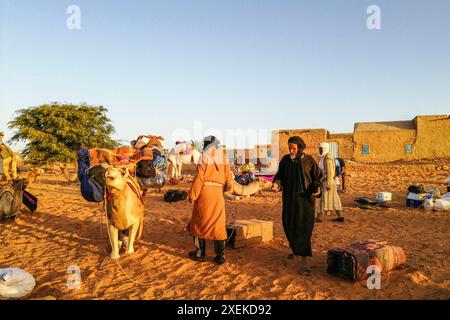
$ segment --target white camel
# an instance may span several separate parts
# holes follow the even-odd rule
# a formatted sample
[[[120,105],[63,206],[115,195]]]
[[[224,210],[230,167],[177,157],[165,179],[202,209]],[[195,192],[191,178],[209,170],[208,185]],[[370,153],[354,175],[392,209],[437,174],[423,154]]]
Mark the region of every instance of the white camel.
[[[179,180],[182,176],[182,164],[198,164],[201,154],[199,151],[195,149],[193,143],[183,142],[178,144],[173,148],[169,151],[168,157],[167,174],[169,178],[175,178]]]

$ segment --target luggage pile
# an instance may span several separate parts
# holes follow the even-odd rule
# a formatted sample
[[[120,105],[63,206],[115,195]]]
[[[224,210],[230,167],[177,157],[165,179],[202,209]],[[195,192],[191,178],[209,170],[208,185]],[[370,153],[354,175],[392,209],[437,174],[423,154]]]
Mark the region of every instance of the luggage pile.
[[[80,190],[83,197],[86,201],[91,202],[102,202],[104,199],[105,186],[105,182],[101,180],[93,178],[95,177],[102,177],[105,171],[105,169],[99,165],[92,166],[92,158],[90,154],[90,150],[87,148],[82,148],[77,152],[78,166],[77,174],[80,182]]]
[[[442,210],[450,210],[450,192],[447,192],[447,193],[438,198],[434,198],[434,197],[426,199],[423,206],[425,210],[433,210],[437,211]]]
[[[393,270],[399,266],[406,263],[406,257],[402,249],[397,246],[388,245],[386,241],[368,240],[355,243],[343,248],[337,248],[329,250],[327,254],[327,273],[346,279],[354,281],[367,279],[369,275],[367,272],[367,267],[374,265],[380,268],[381,272],[387,272]]]
[[[450,210],[450,191],[442,195],[440,191],[437,187],[433,187],[425,188],[421,185],[419,186],[413,185],[408,188],[407,202],[406,203],[408,207],[417,208],[423,208],[428,211],[435,210]]]
[[[165,173],[167,166],[167,160],[163,152],[161,141],[163,138],[158,136],[144,135],[140,135],[137,140],[132,143],[134,148],[125,146],[112,150],[97,148],[83,148],[78,151],[78,178],[81,184],[80,187],[81,193],[84,199],[90,202],[102,202],[104,198],[105,190],[104,175],[107,165],[127,167],[133,177],[136,177],[141,188],[145,190],[151,188],[161,188],[165,183]]]
[[[251,182],[256,181],[257,178],[255,174],[256,169],[254,165],[251,163],[247,164],[245,164],[239,167],[238,172],[239,170],[239,174],[235,177],[235,181],[241,185],[247,185]]]
[[[413,208],[418,208],[422,207],[424,202],[426,199],[428,195],[423,186],[422,185],[418,186],[414,185],[412,185],[408,187],[408,191],[406,203],[407,206]]]
[[[161,141],[165,140],[160,136],[148,135],[140,135],[133,144],[133,148],[140,150],[144,148],[151,148],[156,147],[162,149],[163,147],[160,141]]]

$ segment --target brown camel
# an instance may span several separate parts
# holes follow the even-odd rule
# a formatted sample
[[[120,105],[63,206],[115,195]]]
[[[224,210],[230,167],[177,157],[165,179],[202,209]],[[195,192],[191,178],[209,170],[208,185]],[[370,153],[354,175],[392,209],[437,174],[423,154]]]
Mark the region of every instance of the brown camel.
[[[36,178],[44,173],[44,169],[39,169],[33,168],[25,179],[17,179],[6,182],[0,184],[0,221],[11,218],[15,217],[19,212],[22,203],[23,191],[30,185],[34,182]]]
[[[234,180],[233,181],[233,186],[232,190],[224,194],[226,199],[231,200],[240,200],[240,197],[248,198],[252,195],[258,194],[265,190],[270,190],[272,186],[272,183],[266,180],[261,178],[257,178],[257,180],[249,183],[248,185],[241,185]]]
[[[125,168],[111,166],[107,168],[105,173],[107,193],[106,200],[106,205],[108,221],[108,232],[112,250],[111,259],[119,259],[119,251],[121,244],[119,240],[119,231],[128,231],[128,237],[124,244],[126,244],[126,253],[130,254],[134,252],[134,242],[141,237],[143,228],[144,208],[142,197],[142,192],[140,187],[136,180],[129,174],[129,170]]]

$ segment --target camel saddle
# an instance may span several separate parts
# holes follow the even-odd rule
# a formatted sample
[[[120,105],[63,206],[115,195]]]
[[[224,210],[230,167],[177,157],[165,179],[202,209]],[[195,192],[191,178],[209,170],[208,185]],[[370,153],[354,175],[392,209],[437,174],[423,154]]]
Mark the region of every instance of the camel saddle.
[[[25,184],[25,179],[16,179],[18,180],[6,181],[1,181],[0,184],[0,201],[4,195],[8,193],[13,197],[11,198],[15,198],[15,194],[21,190],[23,190],[24,182]],[[10,214],[6,216],[0,216],[0,222],[4,220],[8,220],[16,217],[18,214],[20,210],[20,203],[14,203],[14,201],[11,205],[12,212],[10,212]]]
[[[139,163],[140,161],[147,160],[153,161],[154,157],[155,150],[151,148],[144,148],[140,150],[129,147],[122,147],[117,149],[112,150],[97,148],[93,148],[89,149],[89,154],[91,166],[94,166],[105,163],[111,165],[120,165],[118,166],[133,165]]]

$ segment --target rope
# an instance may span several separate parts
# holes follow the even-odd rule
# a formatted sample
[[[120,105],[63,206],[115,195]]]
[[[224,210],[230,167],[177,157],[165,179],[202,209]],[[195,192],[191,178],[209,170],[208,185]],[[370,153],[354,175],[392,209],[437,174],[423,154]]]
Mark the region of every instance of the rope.
[[[6,246],[7,245],[7,241],[11,232],[16,224],[17,219],[19,218],[22,213],[20,210],[19,212],[15,217],[10,229],[4,239],[2,243],[2,244]]]
[[[232,227],[232,231],[230,235],[226,241],[225,240],[225,244],[229,243],[229,240],[230,242],[233,236],[236,232],[236,230],[235,225],[232,224],[228,225]]]

